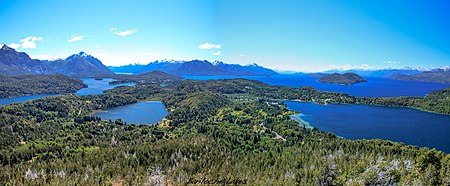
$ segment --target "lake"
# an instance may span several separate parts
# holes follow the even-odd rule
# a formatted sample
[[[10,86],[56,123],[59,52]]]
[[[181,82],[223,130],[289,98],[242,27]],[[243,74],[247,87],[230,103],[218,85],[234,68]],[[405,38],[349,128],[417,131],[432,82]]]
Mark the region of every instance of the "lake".
[[[0,106],[18,102],[23,102],[25,101],[32,100],[49,96],[55,96],[58,94],[43,94],[41,95],[37,95],[25,96],[9,98],[0,98]]]
[[[155,124],[161,121],[165,117],[169,114],[166,110],[164,105],[160,102],[140,102],[132,104],[111,108],[103,112],[95,113],[94,116],[97,116],[104,120],[111,120],[113,121],[117,119],[121,119],[129,124]]]
[[[382,139],[405,143],[410,145],[425,146],[450,153],[450,135],[448,135],[450,131],[450,116],[425,112],[410,108],[390,107],[383,107],[363,105],[332,104],[324,105],[301,102],[285,101],[286,104],[290,110],[296,111],[300,111],[299,120],[311,125],[323,131],[330,132],[342,137],[349,139]]]
[[[109,82],[114,80],[110,78],[105,78],[102,80],[96,80],[93,78],[82,78],[83,83],[87,84],[88,86],[87,88],[83,88],[77,91],[75,94],[78,95],[101,94],[103,93],[103,91],[111,89],[115,87],[124,85],[128,86],[132,86],[136,84],[130,83],[114,85],[110,85]],[[0,106],[18,102],[22,102],[30,100],[32,100],[49,96],[56,96],[59,94],[43,94],[41,95],[23,96],[11,98],[0,98]]]
[[[89,87],[78,90],[75,94],[78,95],[84,95],[97,94],[101,94],[104,92],[103,91],[111,89],[118,86],[124,86],[122,85],[128,86],[132,86],[136,84],[132,83],[120,84],[115,85],[111,85],[108,83],[112,81],[115,79],[109,78],[105,78],[101,80],[96,80],[92,78],[82,78],[83,83],[87,84],[88,86]]]
[[[366,78],[369,82],[357,84],[349,86],[322,83],[318,82],[317,78],[314,78],[307,75],[292,75],[280,74],[269,77],[261,76],[182,76],[186,79],[204,80],[213,79],[223,79],[242,78],[260,81],[270,85],[277,85],[294,87],[311,86],[319,90],[346,93],[355,96],[378,97],[414,96],[424,96],[432,91],[438,90],[450,87],[450,84],[436,83],[425,82],[403,81],[396,80],[385,78]]]

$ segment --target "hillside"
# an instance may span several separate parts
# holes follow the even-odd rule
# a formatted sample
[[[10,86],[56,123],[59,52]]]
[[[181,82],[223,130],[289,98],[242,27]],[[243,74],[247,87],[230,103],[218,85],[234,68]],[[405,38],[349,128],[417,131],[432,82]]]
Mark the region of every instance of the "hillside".
[[[414,81],[431,82],[446,83],[450,83],[450,70],[446,69],[435,69],[435,70],[423,72],[417,74],[409,75],[395,74],[397,75],[392,76],[393,79],[410,81]]]
[[[41,61],[40,60],[32,59],[24,52],[18,52],[14,49],[9,47],[6,45],[1,45],[0,52],[0,74],[5,75],[9,75],[32,74],[52,74],[54,73],[53,69],[48,66]]]
[[[44,94],[56,94],[71,93],[75,92],[80,89],[87,87],[81,80],[72,78],[62,75],[28,75],[8,76],[0,75],[0,98],[12,97],[29,95]]]
[[[10,75],[33,74],[63,74],[68,76],[80,78],[85,77],[95,77],[110,76],[116,74],[106,67],[101,61],[94,57],[83,52],[76,54],[70,56],[65,59],[60,59],[52,61],[43,61],[35,59],[31,59],[28,54],[22,52],[18,52],[14,49],[11,48],[4,44],[0,49],[0,75]]]
[[[78,53],[80,54],[75,54],[70,56],[63,60],[62,59],[53,61],[49,61],[45,64],[52,67],[56,74],[57,73],[62,74],[74,77],[99,77],[111,75],[116,74],[106,67],[101,61],[94,57],[83,52]]]
[[[320,76],[319,78],[319,82],[326,83],[336,84],[345,85],[351,85],[359,83],[367,82],[367,80],[358,75],[354,73],[347,73],[343,74],[333,73],[334,74],[329,74]]]

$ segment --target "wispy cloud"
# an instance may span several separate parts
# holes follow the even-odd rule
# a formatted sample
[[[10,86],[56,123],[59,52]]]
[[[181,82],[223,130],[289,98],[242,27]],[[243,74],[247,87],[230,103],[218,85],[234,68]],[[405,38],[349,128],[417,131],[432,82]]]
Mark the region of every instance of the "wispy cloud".
[[[222,55],[222,52],[220,51],[215,52],[211,53],[216,56],[218,56]]]
[[[30,36],[28,37],[27,37],[19,41],[20,43],[21,44],[17,44],[13,43],[12,45],[17,48],[19,48],[19,46],[25,49],[32,49],[36,48],[36,42],[41,41],[43,38],[44,37]]]
[[[390,60],[388,61],[383,61],[384,64],[394,64],[401,63],[396,61]]]
[[[84,39],[86,36],[85,35],[81,35],[73,34],[72,36],[71,34],[71,39],[68,40],[68,42],[80,41]]]
[[[221,45],[219,44],[214,44],[206,42],[206,43],[201,44],[197,47],[200,49],[220,49],[221,47]]]
[[[12,43],[8,45],[10,47],[16,49],[20,47],[21,45],[22,44]]]
[[[120,28],[111,28],[110,31],[111,32],[115,35],[123,37],[129,36],[139,31],[138,30],[138,29],[133,28],[131,29],[122,31]]]
[[[69,56],[68,54],[59,54],[55,55],[45,54],[41,54],[37,55],[29,54],[30,58],[34,59],[45,60],[50,60],[63,59]]]

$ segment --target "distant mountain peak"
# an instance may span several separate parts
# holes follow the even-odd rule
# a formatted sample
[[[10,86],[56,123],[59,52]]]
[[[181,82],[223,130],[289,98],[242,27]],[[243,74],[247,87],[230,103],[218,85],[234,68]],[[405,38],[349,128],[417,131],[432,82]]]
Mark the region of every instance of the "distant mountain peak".
[[[90,58],[96,59],[96,58],[82,51],[77,54],[74,54],[66,58],[66,59],[70,59],[81,58],[92,59]]]
[[[5,51],[10,50],[14,51],[16,50],[10,47],[5,44],[0,44],[1,48],[0,46],[1,50],[7,50]]]
[[[216,60],[211,63],[214,65],[224,64],[224,62]]]
[[[75,55],[79,57],[90,57],[92,56],[82,51],[80,53],[76,54]]]
[[[444,66],[442,67],[437,68],[444,71],[450,71],[450,66]]]
[[[253,67],[260,67],[258,64],[254,63],[249,63],[251,64],[247,64],[246,66]]]
[[[78,55],[80,56],[87,57],[89,55],[85,53],[86,52],[81,51]]]
[[[5,75],[9,75],[32,74],[49,74],[54,73],[52,69],[41,61],[32,59],[26,53],[22,52],[18,52],[14,49],[10,47],[5,44],[1,44],[0,53],[0,74]]]
[[[425,71],[430,71],[431,69],[430,68],[426,68],[420,67],[415,68],[407,66],[404,67],[400,70],[410,70]]]

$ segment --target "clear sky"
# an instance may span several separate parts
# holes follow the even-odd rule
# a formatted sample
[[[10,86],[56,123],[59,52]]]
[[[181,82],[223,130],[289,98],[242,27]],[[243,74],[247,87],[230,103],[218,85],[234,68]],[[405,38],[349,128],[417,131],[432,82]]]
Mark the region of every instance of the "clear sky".
[[[158,59],[168,59],[183,60],[198,59],[219,60],[229,63],[247,64],[256,63],[269,68],[310,72],[342,68],[401,68],[405,66],[431,68],[450,65],[450,1],[446,0],[417,1],[413,0],[359,0],[351,1],[329,0],[325,1],[287,0],[245,0],[162,0],[158,1],[146,0],[137,1],[129,0],[0,0],[0,43],[4,43],[39,59],[64,58],[72,54],[84,51],[102,60],[104,64],[117,66],[133,63],[145,64]]]

